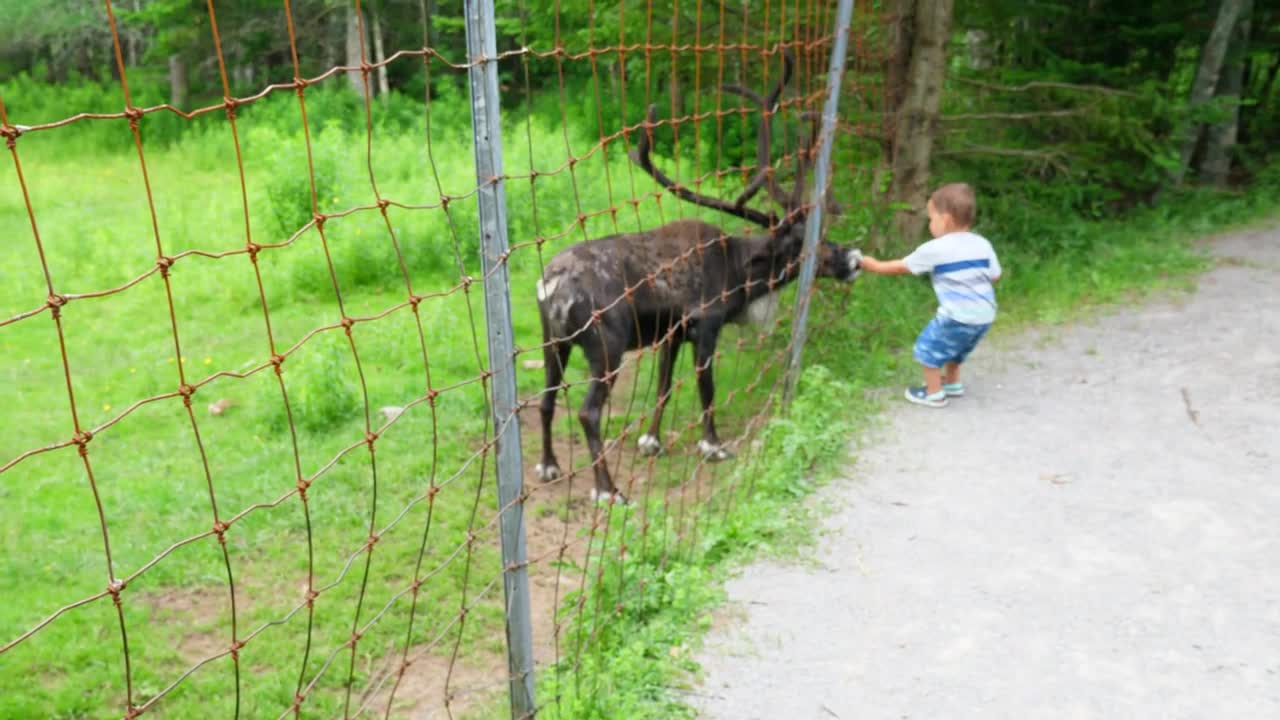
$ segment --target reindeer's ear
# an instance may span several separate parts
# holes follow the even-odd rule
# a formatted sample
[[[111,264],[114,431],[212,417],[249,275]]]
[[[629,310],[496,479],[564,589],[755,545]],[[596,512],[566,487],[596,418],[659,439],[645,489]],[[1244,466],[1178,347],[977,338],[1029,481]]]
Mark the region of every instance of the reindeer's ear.
[[[794,223],[787,228],[780,238],[781,243],[780,251],[788,257],[798,255],[802,252],[805,235],[805,227],[804,223]]]
[[[746,259],[749,263],[766,262],[770,260],[778,254],[778,240],[771,236],[759,236],[750,239],[745,245],[745,253]]]

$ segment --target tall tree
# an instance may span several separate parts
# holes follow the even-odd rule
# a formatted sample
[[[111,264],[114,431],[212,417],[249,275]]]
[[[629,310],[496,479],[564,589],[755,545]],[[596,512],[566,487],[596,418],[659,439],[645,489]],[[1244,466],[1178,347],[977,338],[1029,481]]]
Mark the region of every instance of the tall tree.
[[[364,84],[363,73],[359,68],[362,62],[362,48],[365,44],[362,37],[363,21],[353,2],[348,9],[346,28],[346,58],[345,65],[356,69],[347,70],[347,77],[356,92],[363,94],[364,90]]]
[[[389,86],[387,68],[383,63],[386,59],[383,41],[383,28],[377,4],[372,4],[371,15],[374,61],[379,64],[377,71],[377,91],[380,96],[385,97],[389,92]]]
[[[170,89],[170,104],[179,109],[186,108],[189,88],[186,62],[180,54],[175,53],[168,56],[168,73]]]
[[[896,57],[898,63],[907,62],[904,83],[895,114],[895,131],[892,148],[892,182],[890,190],[891,201],[903,208],[895,216],[894,229],[898,237],[911,242],[921,235],[927,219],[924,208],[927,198],[933,145],[938,126],[939,110],[946,71],[946,47],[952,24],[954,0],[916,0],[909,2],[899,0],[903,11],[897,21],[909,24],[909,57]]]
[[[49,80],[56,82],[66,81],[74,72],[89,78],[100,79],[110,77],[114,63],[113,47],[104,7],[101,3],[87,3],[76,0],[48,0],[38,3],[21,0],[0,0],[0,59],[10,56],[23,56],[32,65],[46,64]]]
[[[1191,92],[1189,110],[1192,116],[1182,134],[1180,159],[1171,179],[1174,185],[1182,184],[1203,130],[1203,124],[1195,117],[1195,113],[1213,98],[1220,79],[1231,38],[1248,0],[1222,0],[1211,34],[1202,49],[1200,61]]]
[[[1245,66],[1248,58],[1253,0],[1245,0],[1240,17],[1232,34],[1223,76],[1217,90],[1216,97],[1225,101],[1228,106],[1226,110],[1227,116],[1209,128],[1204,158],[1201,167],[1201,176],[1205,182],[1220,186],[1226,184],[1230,170],[1232,154],[1237,143]]]

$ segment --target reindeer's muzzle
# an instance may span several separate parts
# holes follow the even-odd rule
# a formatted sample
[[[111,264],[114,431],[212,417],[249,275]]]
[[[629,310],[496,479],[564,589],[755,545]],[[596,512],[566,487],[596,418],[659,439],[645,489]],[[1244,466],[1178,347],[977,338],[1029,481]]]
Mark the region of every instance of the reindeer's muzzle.
[[[846,251],[844,259],[849,274],[842,279],[852,283],[857,277],[861,269],[862,255],[861,251],[855,248],[851,248]]]

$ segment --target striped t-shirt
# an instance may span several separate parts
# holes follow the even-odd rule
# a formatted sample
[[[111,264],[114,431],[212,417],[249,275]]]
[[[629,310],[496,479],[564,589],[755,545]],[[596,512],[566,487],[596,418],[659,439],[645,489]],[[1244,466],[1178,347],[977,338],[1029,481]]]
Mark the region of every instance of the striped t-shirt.
[[[907,268],[915,275],[931,273],[932,284],[940,304],[938,315],[966,324],[983,325],[992,323],[996,316],[997,304],[993,281],[1000,278],[1002,270],[994,250],[987,239],[968,230],[947,234],[925,243],[904,259]]]

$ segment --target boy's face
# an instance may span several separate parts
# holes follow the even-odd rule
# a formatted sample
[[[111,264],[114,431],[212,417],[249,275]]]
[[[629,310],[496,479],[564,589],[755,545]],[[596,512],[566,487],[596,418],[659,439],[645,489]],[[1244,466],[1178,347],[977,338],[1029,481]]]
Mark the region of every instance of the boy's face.
[[[929,230],[932,237],[936,238],[958,229],[958,225],[950,213],[943,213],[939,212],[932,201],[929,201],[927,205],[927,212],[929,219]]]

